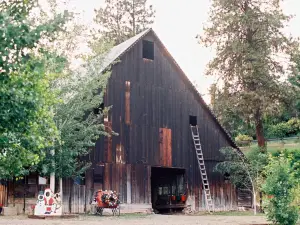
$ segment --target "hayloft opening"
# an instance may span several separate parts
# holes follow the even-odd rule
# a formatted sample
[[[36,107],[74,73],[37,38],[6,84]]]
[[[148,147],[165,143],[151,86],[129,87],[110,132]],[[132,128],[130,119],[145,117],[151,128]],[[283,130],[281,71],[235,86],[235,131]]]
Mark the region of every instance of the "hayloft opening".
[[[161,213],[163,212],[167,212],[171,210],[177,210],[175,209],[181,210],[185,207],[186,197],[185,173],[185,169],[174,168],[156,167],[151,167],[151,195],[152,205],[153,209]]]
[[[197,124],[197,116],[191,116],[190,114],[189,118],[189,122],[191,126],[196,126]]]
[[[154,60],[154,42],[149,41],[145,40],[143,40],[143,58],[146,59]]]

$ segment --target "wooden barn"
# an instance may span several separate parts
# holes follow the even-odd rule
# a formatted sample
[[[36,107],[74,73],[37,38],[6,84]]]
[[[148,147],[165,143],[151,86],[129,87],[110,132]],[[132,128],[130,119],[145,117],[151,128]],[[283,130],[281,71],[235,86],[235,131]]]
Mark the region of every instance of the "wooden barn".
[[[89,156],[94,166],[87,172],[85,183],[87,190],[110,189],[115,190],[120,194],[121,202],[129,208],[142,209],[156,209],[183,208],[188,206],[193,210],[205,210],[205,201],[201,178],[191,131],[190,125],[198,125],[208,179],[215,210],[226,210],[235,209],[238,204],[237,190],[229,183],[227,179],[214,171],[215,165],[223,159],[218,149],[227,146],[237,147],[234,142],[218,121],[187,77],[152,29],[149,29],[113,48],[107,57],[106,65],[110,65],[117,60],[117,63],[112,65],[112,73],[105,92],[104,105],[113,107],[105,121],[107,131],[112,130],[120,135],[109,138],[101,138],[97,143],[95,149]],[[187,202],[179,201],[182,194],[187,196]]]
[[[206,210],[205,196],[197,157],[191,131],[191,125],[199,127],[199,133],[210,191],[212,197],[214,210],[234,210],[240,204],[251,206],[251,197],[241,203],[239,196],[245,200],[247,196],[230,184],[227,178],[214,171],[215,165],[223,159],[218,149],[227,146],[236,147],[235,143],[217,120],[193,85],[170,54],[151,28],[115,47],[110,51],[105,59],[104,69],[111,65],[112,72],[105,92],[104,101],[104,106],[112,106],[108,116],[103,119],[108,132],[115,131],[119,136],[102,137],[97,141],[96,146],[88,156],[88,160],[92,162],[92,166],[86,173],[84,181],[65,180],[63,187],[63,204],[65,213],[83,213],[90,210],[90,203],[95,192],[100,189],[105,190],[114,190],[119,193],[123,209],[133,212],[142,211],[172,209],[183,209],[187,207],[194,211]],[[15,197],[15,201],[19,206],[19,211],[27,211],[27,205],[35,203],[38,191],[44,190],[49,184],[37,175],[31,175],[15,184],[16,190],[13,194],[9,187],[8,202]]]

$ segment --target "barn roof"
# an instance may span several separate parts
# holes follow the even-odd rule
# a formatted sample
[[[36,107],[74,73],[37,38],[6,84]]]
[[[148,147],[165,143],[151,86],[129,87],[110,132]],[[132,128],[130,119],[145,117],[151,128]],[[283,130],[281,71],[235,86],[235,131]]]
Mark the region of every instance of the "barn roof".
[[[215,121],[222,131],[224,132],[228,139],[231,143],[233,147],[237,148],[240,153],[241,153],[235,142],[232,138],[228,131],[221,125],[217,118],[206,103],[201,96],[201,95],[196,88],[191,82],[178,64],[169,52],[153,30],[150,28],[129,39],[122,43],[114,47],[109,51],[105,57],[102,71],[106,69],[107,67],[111,65],[117,60],[124,54],[129,51],[132,47],[144,37],[150,33],[152,33],[154,36],[164,49],[182,75],[184,80],[191,90],[195,94],[197,99],[204,107],[209,113],[214,121]]]

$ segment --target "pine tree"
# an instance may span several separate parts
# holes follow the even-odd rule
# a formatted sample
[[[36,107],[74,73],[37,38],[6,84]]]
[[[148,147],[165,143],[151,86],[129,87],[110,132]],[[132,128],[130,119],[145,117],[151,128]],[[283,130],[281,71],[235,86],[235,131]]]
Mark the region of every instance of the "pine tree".
[[[283,14],[279,0],[242,0],[238,1],[234,0],[213,0],[210,15],[210,25],[204,29],[205,35],[199,40],[207,46],[216,46],[216,57],[209,63],[208,70],[208,75],[217,75],[223,83],[227,84],[229,93],[227,104],[245,118],[250,118],[255,125],[256,129],[256,135],[259,147],[265,147],[265,142],[263,127],[263,115],[268,112],[276,110],[278,105],[286,96],[286,83],[282,81],[285,76],[294,71],[291,61],[288,56],[294,47],[292,40],[285,35],[281,30],[290,19],[290,17]]]
[[[153,24],[155,11],[153,9],[152,5],[148,6],[147,4],[147,0],[105,0],[105,5],[101,8],[99,10],[95,10],[96,16],[94,20],[101,28],[96,32],[95,36],[99,35],[101,39],[109,43],[113,42],[116,46],[129,38],[143,31]]]

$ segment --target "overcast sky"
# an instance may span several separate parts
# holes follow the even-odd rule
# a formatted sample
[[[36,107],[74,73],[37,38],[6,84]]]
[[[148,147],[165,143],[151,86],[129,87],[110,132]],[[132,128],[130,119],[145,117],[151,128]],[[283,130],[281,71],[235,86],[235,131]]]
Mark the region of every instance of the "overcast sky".
[[[210,0],[148,0],[151,5],[152,3],[156,11],[156,16],[153,28],[162,41],[192,82],[196,83],[200,92],[205,95],[204,99],[209,102],[209,96],[206,94],[210,84],[214,81],[214,77],[206,76],[204,75],[206,66],[210,59],[214,58],[214,53],[212,49],[203,47],[197,43],[196,35],[202,33],[203,24],[207,21],[210,4]],[[84,19],[87,23],[91,22],[94,15],[94,8],[98,8],[103,4],[104,0],[69,0],[71,7],[81,12]],[[286,13],[295,15],[295,16],[286,32],[291,33],[295,36],[300,36],[300,0],[286,0],[284,4],[284,9]]]

